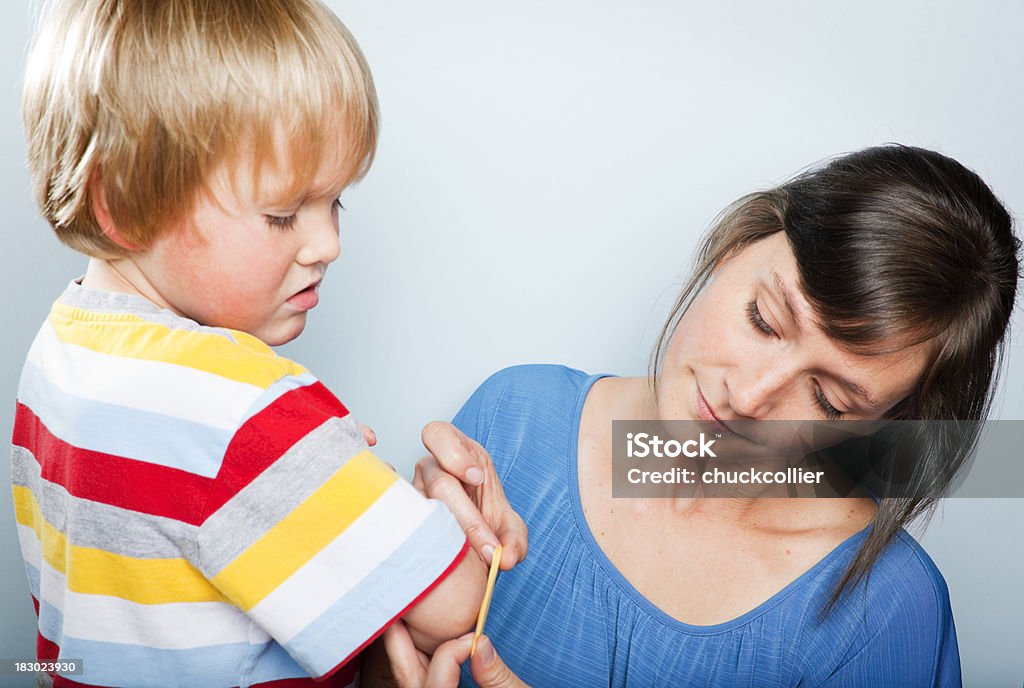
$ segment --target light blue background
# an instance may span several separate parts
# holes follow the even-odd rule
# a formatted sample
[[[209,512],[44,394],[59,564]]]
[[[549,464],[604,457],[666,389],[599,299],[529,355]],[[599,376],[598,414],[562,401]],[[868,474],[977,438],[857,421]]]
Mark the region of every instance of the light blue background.
[[[1024,5],[1013,2],[732,2],[515,2],[353,0],[331,3],[359,39],[375,72],[384,127],[377,161],[367,180],[343,196],[342,259],[330,270],[305,335],[284,350],[316,372],[381,439],[380,453],[409,473],[418,453],[418,429],[427,419],[449,418],[485,375],[512,363],[555,362],[594,371],[642,375],[665,313],[687,272],[696,239],[720,208],[743,193],[780,181],[804,165],[835,153],[894,140],[939,149],[978,171],[1011,208],[1024,213],[1024,47],[1020,39]],[[1024,598],[1019,587],[1024,560],[1024,500],[950,500],[922,539],[949,581],[967,686],[1020,686],[1024,680]],[[84,269],[84,260],[58,244],[31,201],[17,104],[30,20],[25,3],[0,5],[0,190],[5,226],[0,236],[3,323],[0,394],[12,407],[21,361],[51,301]],[[16,538],[9,490],[0,495],[0,657],[30,657],[34,651],[34,620]],[[995,416],[1024,419],[1024,356],[1018,307],[1010,360]],[[10,437],[10,413],[0,415],[0,435]]]

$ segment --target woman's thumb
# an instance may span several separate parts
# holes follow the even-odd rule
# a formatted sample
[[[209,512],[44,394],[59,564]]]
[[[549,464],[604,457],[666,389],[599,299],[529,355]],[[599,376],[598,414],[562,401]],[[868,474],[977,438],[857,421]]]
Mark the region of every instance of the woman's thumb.
[[[471,672],[474,679],[480,688],[528,688],[507,666],[498,655],[493,645],[486,635],[481,635],[478,641],[476,651],[471,660]]]

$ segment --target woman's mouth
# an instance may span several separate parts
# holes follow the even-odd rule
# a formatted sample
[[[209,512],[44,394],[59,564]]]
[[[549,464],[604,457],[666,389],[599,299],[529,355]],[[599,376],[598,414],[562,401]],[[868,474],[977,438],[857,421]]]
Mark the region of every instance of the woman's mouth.
[[[696,387],[696,409],[698,418],[711,428],[714,432],[723,433],[730,432],[729,428],[724,424],[714,411],[703,395],[698,384]]]

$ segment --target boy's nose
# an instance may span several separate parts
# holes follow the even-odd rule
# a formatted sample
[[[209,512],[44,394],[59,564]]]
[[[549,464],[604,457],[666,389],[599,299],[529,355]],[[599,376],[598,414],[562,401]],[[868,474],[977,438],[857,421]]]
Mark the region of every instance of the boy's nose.
[[[303,239],[303,243],[297,255],[298,262],[304,265],[311,265],[319,263],[328,264],[337,259],[340,254],[340,241],[338,229],[334,221],[318,223],[313,227],[308,228],[306,235]]]

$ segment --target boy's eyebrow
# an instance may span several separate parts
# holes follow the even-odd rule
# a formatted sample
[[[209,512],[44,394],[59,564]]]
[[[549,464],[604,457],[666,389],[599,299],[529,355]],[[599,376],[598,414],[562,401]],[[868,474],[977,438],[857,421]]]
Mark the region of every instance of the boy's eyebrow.
[[[340,195],[349,184],[345,182],[340,184],[334,184],[318,186],[310,188],[298,199],[303,202],[313,198],[332,197]]]
[[[296,195],[285,195],[282,190],[270,190],[264,193],[270,203],[284,207],[300,206],[312,199],[320,198],[329,196],[333,197],[339,195],[342,190],[337,190],[333,187],[319,187],[308,189],[303,193]]]
[[[801,330],[803,326],[803,318],[796,307],[790,291],[779,273],[772,270],[772,281],[778,293],[785,308],[796,325],[797,330]],[[880,405],[867,389],[856,383],[840,376],[834,376],[836,380],[862,399],[873,409],[878,409]]]

